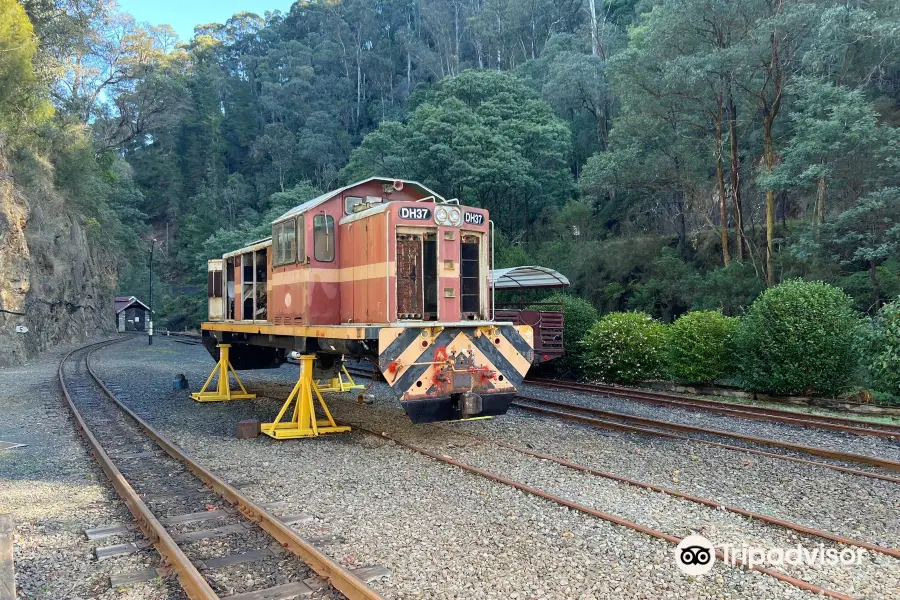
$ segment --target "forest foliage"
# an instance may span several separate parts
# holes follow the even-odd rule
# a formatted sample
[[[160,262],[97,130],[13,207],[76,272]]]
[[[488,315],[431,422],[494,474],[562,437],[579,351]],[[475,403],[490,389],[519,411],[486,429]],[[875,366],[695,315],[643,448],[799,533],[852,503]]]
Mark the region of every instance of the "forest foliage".
[[[668,323],[693,308],[741,315],[767,286],[798,277],[829,282],[849,294],[858,310],[872,314],[900,293],[900,5],[891,0],[856,2],[829,0],[315,0],[297,2],[286,12],[238,13],[224,23],[200,24],[190,40],[179,40],[170,27],[140,24],[109,0],[0,0],[0,126],[22,165],[31,157],[46,158],[99,242],[118,248],[121,291],[140,296],[146,287],[148,249],[155,238],[158,286],[170,298],[163,309],[174,325],[194,325],[201,312],[205,258],[266,234],[271,216],[310,195],[374,173],[418,179],[450,198],[491,209],[498,226],[498,266],[535,263],[559,269],[573,281],[572,291],[604,312],[637,309]]]

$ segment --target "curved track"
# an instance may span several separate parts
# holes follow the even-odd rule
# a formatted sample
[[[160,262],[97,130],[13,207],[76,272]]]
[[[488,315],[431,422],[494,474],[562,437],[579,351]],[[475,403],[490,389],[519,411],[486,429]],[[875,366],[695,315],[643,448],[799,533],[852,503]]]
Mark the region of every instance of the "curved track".
[[[351,600],[376,600],[382,598],[354,575],[297,535],[289,526],[290,518],[274,516],[199,464],[177,446],[165,438],[119,401],[91,369],[90,354],[117,341],[113,340],[88,345],[70,352],[59,362],[58,377],[63,394],[91,451],[132,514],[144,535],[164,559],[166,573],[174,573],[190,599],[219,599],[221,569],[231,569],[260,561],[271,561],[279,574],[301,574],[311,569]],[[262,589],[250,590],[229,597],[235,600],[292,598],[311,593],[310,588],[300,579]],[[199,556],[192,543],[213,537],[222,538],[228,536],[235,541],[227,546],[229,553],[223,556]],[[164,517],[157,516],[155,508],[160,498],[177,499],[183,507],[194,506],[195,511]],[[182,531],[178,525],[218,520],[219,528]],[[296,562],[286,565],[280,559],[281,547],[297,556]],[[224,509],[210,509],[223,501],[232,506]],[[210,489],[200,491],[201,483]]]

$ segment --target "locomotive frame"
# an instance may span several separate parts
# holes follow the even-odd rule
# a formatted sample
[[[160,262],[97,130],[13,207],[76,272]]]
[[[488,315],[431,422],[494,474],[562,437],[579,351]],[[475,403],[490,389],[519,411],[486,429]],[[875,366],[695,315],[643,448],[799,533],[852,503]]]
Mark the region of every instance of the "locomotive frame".
[[[275,422],[262,425],[262,432],[277,438],[310,436],[337,428],[314,380],[334,376],[344,357],[373,361],[414,423],[480,417],[504,414],[534,358],[532,328],[493,320],[492,288],[489,278],[492,255],[492,223],[486,210],[447,200],[418,182],[374,177],[326,193],[294,208],[273,221],[273,236],[208,261],[209,320],[202,325],[203,342],[227,376],[229,365],[238,370],[278,367],[292,350],[302,355],[299,380]],[[317,419],[314,407],[316,399],[326,419]],[[292,405],[294,409],[290,423],[280,422]]]

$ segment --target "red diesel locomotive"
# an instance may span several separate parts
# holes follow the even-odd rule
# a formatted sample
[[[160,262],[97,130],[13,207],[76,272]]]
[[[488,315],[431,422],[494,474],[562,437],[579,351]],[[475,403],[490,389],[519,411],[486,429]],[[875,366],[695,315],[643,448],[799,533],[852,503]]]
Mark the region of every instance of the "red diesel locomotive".
[[[209,320],[202,325],[204,343],[215,359],[221,357],[219,346],[230,346],[230,362],[237,370],[278,367],[292,350],[304,355],[319,372],[338,369],[344,357],[374,361],[414,423],[504,414],[533,360],[532,328],[493,320],[489,277],[491,262],[491,224],[487,210],[457,205],[417,182],[375,177],[329,192],[296,207],[273,222],[271,237],[208,262]]]

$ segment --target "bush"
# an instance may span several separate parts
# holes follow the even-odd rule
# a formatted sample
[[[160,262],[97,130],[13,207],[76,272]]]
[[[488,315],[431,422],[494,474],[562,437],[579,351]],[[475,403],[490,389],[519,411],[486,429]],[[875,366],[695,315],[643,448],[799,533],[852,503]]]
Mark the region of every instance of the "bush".
[[[900,401],[900,297],[892,302],[883,306],[868,327],[864,328],[865,334],[863,349],[865,355],[864,366],[867,376],[867,382],[873,389],[878,397],[894,402]]]
[[[731,374],[735,366],[734,353],[734,342],[740,323],[739,319],[725,316],[717,311],[695,311],[683,315],[667,328],[667,339],[666,358],[668,373],[675,380],[687,383],[709,383],[724,376]]]
[[[583,363],[586,371],[604,381],[623,383],[633,383],[658,376],[662,371],[665,336],[665,327],[648,314],[637,312],[610,313],[601,318],[589,331],[582,342],[584,353]]]
[[[821,282],[807,282],[798,279],[785,282],[764,292],[751,306],[739,329],[737,344],[743,382],[747,390],[778,394],[834,395],[844,390],[851,384],[856,370],[854,347],[854,333],[859,321],[851,298],[838,288]]]

